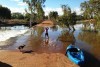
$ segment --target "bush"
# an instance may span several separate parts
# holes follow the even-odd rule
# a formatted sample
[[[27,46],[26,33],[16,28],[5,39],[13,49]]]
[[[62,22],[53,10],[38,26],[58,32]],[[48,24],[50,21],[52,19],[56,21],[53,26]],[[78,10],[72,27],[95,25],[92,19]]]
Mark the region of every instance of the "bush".
[[[8,24],[25,24],[29,22],[25,20],[14,19],[10,19],[12,20],[8,20]]]

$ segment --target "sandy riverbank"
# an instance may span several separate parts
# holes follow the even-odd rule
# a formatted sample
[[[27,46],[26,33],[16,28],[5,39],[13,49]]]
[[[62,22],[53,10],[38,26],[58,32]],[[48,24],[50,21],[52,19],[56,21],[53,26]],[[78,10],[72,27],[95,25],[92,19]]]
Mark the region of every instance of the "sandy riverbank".
[[[54,26],[53,22],[49,20],[45,20],[47,21],[44,21],[41,23],[35,26],[44,27],[50,27]]]
[[[78,66],[71,62],[70,61],[65,55],[58,53],[52,53],[48,54],[46,53],[38,54],[34,52],[30,53],[22,53],[18,51],[0,51],[0,62],[6,63],[12,66],[13,67],[78,67]]]

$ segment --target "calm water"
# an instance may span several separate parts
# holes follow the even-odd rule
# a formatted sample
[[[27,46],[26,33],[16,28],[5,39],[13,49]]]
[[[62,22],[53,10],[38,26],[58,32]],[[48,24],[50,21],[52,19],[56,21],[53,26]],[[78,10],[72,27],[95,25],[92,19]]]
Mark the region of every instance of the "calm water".
[[[100,66],[100,51],[99,53],[100,49],[100,33],[95,33],[86,31],[82,31],[81,28],[82,28],[82,24],[77,24],[79,25],[75,25],[75,27],[76,31],[67,31],[69,30],[65,27],[59,26],[58,25],[51,27],[49,27],[48,34],[49,38],[45,37],[45,28],[41,27],[34,27],[31,29],[26,28],[28,27],[22,27],[24,26],[20,27],[18,25],[18,29],[17,27],[13,27],[8,29],[8,28],[5,30],[4,29],[3,27],[0,31],[0,35],[2,38],[0,42],[0,49],[3,50],[17,50],[16,48],[20,45],[24,44],[26,45],[24,49],[22,50],[32,50],[38,53],[61,53],[65,54],[66,50],[66,48],[69,44],[73,43],[77,46],[84,51],[85,59],[86,57],[86,63],[82,66],[85,67],[100,67],[99,64]],[[10,35],[5,36],[4,32],[7,31],[9,32],[6,32],[6,34],[11,32],[12,31],[16,32],[15,33]],[[10,37],[8,38],[7,38],[8,36]],[[14,34],[16,33],[17,35]],[[23,32],[20,32],[21,31]]]

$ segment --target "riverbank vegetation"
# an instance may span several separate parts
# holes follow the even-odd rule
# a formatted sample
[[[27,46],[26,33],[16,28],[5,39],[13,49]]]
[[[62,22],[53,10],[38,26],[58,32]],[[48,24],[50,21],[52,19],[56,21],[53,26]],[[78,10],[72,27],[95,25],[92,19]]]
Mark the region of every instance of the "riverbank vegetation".
[[[84,20],[87,20],[85,22],[87,25],[92,23],[95,29],[93,30],[99,29],[100,31],[100,6],[99,8],[100,4],[100,1],[98,0],[91,0],[87,1],[84,1],[84,2],[80,4],[81,8],[81,9],[83,12],[83,14],[82,14],[84,18]],[[86,28],[86,25],[85,26]]]

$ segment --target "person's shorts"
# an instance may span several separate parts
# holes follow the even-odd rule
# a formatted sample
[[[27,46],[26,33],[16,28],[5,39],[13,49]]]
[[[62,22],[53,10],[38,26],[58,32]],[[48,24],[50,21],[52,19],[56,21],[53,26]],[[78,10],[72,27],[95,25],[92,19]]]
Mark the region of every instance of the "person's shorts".
[[[48,33],[45,33],[45,37],[47,35],[48,37]]]

